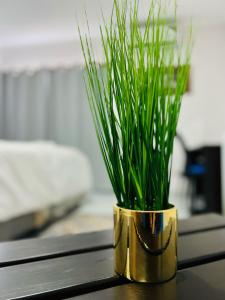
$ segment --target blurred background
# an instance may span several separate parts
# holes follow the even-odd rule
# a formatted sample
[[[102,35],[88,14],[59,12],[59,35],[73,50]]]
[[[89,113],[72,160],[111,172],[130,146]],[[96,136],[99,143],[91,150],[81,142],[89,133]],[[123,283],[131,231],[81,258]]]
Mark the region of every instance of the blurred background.
[[[99,26],[102,22],[101,13],[108,19],[112,9],[113,0],[0,0],[0,229],[0,239],[5,240],[36,236],[48,236],[102,229],[112,227],[112,206],[115,200],[99,150],[89,110],[83,78],[84,72],[84,64],[77,27],[79,23],[82,35],[87,32],[86,19],[87,15],[96,58],[103,62]],[[214,212],[224,214],[225,182],[225,154],[223,148],[225,138],[225,0],[178,0],[178,19],[181,31],[185,33],[188,23],[193,22],[194,44],[188,90],[184,97],[174,152],[171,192],[171,200],[178,208],[180,218],[186,218],[192,215]],[[140,20],[144,23],[146,19],[146,8],[149,1],[141,0],[140,5]]]

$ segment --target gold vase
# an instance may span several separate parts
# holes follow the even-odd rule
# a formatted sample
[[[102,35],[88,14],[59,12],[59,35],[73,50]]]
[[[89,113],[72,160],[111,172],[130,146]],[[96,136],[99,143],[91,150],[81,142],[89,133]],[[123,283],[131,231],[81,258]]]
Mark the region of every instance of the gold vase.
[[[167,281],[175,276],[177,267],[177,212],[175,207],[171,205],[171,208],[159,211],[138,211],[125,209],[115,205],[114,208],[114,241],[115,269],[116,273],[133,281],[139,282],[158,283]]]

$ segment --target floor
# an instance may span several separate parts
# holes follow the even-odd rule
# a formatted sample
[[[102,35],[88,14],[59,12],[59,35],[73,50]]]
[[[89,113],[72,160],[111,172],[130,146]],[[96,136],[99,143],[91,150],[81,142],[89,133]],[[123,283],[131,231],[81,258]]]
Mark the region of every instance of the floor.
[[[111,192],[105,193],[94,192],[89,195],[86,200],[82,203],[78,209],[62,220],[52,225],[42,233],[42,237],[58,236],[60,235],[80,233],[92,231],[95,231],[113,228],[113,217],[112,210],[113,206],[116,201],[115,196]],[[183,197],[175,197],[173,194],[173,202],[178,210],[178,215],[180,219],[188,218],[190,216],[188,206],[187,200]]]

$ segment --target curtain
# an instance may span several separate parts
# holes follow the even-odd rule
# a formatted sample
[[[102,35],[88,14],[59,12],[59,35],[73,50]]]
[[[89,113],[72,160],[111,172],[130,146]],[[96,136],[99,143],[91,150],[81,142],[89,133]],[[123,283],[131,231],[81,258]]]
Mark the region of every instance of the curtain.
[[[83,70],[80,68],[75,68],[49,70],[45,69],[32,72],[26,71],[17,73],[11,72],[6,72],[0,73],[0,139],[28,141],[35,140],[51,140],[57,143],[79,148],[89,157],[94,174],[96,189],[108,189],[110,185],[108,180],[100,153],[88,105],[83,78]]]

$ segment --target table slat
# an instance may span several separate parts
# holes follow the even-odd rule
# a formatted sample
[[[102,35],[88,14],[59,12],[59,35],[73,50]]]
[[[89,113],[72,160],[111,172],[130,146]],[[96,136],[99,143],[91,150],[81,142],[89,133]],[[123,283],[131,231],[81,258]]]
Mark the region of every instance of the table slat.
[[[223,228],[225,228],[225,217],[221,215],[214,213],[209,213],[207,214],[194,216],[188,219],[181,220],[178,225],[179,225],[179,231],[182,235],[189,234],[206,231]]]
[[[46,259],[87,252],[105,249],[112,247],[113,234],[112,230],[105,230],[107,231],[102,231],[91,233],[71,235],[60,237],[40,239],[32,239],[10,242],[5,242],[0,244],[0,267],[13,265],[19,263],[35,261]],[[189,219],[179,221],[179,235],[185,235],[200,232],[207,230],[213,230],[219,227],[220,228],[225,227],[225,218],[215,214],[207,214],[209,215],[193,217]]]
[[[27,262],[37,261],[45,259],[58,257],[94,251],[103,249],[112,248],[112,244],[113,234],[112,229],[103,231],[88,233],[73,235],[69,235],[60,237],[41,239],[31,239],[18,241],[6,242],[0,244],[0,267],[3,267],[17,264]]]

